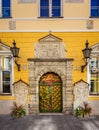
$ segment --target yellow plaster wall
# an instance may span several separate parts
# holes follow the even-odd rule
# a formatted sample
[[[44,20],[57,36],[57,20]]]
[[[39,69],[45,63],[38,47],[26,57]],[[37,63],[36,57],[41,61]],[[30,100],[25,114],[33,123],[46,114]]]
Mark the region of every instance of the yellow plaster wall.
[[[12,10],[11,14],[12,12],[12,17],[16,18],[20,18],[21,17],[23,18],[30,17],[28,18],[33,17],[38,17],[38,0],[36,0],[36,3],[18,3],[18,0],[12,0]]]
[[[90,31],[88,28],[87,30],[87,20],[81,20],[83,19],[76,20],[78,19],[73,20],[69,19],[68,20],[64,19],[38,19],[32,20],[34,19],[28,20],[30,19],[26,20],[22,19],[21,20],[9,19],[1,19],[0,22],[0,31],[9,31],[7,30],[12,31],[17,31],[15,30],[21,31],[19,30],[24,31],[29,30],[28,33],[30,30],[37,31],[45,31],[43,30],[47,31],[45,30],[49,31],[50,30],[59,31],[59,30],[64,32],[64,31],[68,30],[71,31],[73,30],[82,31],[80,30],[84,31],[82,30]],[[95,20],[93,20],[93,29],[90,30],[93,31],[99,30],[99,19]],[[11,21],[15,21],[15,26],[16,26],[14,30],[10,30],[9,26],[9,22]]]
[[[68,30],[84,30],[88,31],[87,26],[88,19],[89,20],[93,20],[93,30],[90,31],[97,30],[99,30],[99,19],[94,18],[90,18],[90,0],[84,0],[84,2],[80,3],[69,3],[64,1],[66,0],[63,0],[63,8],[62,10],[63,14],[63,18],[38,18],[39,16],[39,0],[35,0],[37,1],[34,3],[18,3],[18,0],[12,0],[11,3],[12,3],[11,8],[11,14],[12,18],[2,19],[1,17],[0,22],[0,30],[2,31],[10,30],[10,29],[9,21],[15,21],[15,30],[35,30],[37,31],[42,30],[63,30],[61,31]]]
[[[74,59],[73,64],[73,83],[78,81],[78,80],[82,79],[86,81],[86,67],[84,73],[81,73],[81,65],[85,64],[84,63],[83,59],[82,50],[83,49],[85,48],[85,44],[86,40],[88,40],[90,44],[89,44],[90,46],[95,44],[98,43],[99,43],[99,33],[93,32],[68,32],[60,33],[56,32],[58,33],[51,33],[54,35],[62,39],[63,39],[63,44],[64,42],[67,51],[66,58],[72,58]],[[10,33],[12,32],[6,33],[8,32],[4,33],[2,33],[4,32],[0,33],[0,38],[2,41],[4,43],[10,46],[12,46],[12,43],[14,39],[18,45],[16,46],[20,48],[20,52],[19,55],[20,57],[18,61],[21,65],[21,71],[17,71],[17,68],[15,64],[14,74],[15,78],[14,81],[19,81],[17,80],[21,79],[26,82],[29,83],[29,76],[28,67],[28,63],[27,59],[30,58],[34,58],[34,43],[37,43],[39,39],[49,34],[50,33],[43,33],[45,32],[40,33],[26,32],[22,33],[20,32],[16,32]],[[2,98],[9,99],[12,97],[8,96],[10,97],[6,96],[8,97],[4,97]],[[24,65],[26,66],[26,70],[23,69]]]
[[[84,2],[82,3],[76,3],[78,2],[73,3],[75,2],[71,3],[73,2],[69,3],[65,2],[64,5],[63,11],[64,17],[79,17],[77,18],[82,17],[89,17],[90,15],[90,0],[84,0]]]
[[[39,17],[39,3],[40,5],[39,1],[41,0],[36,0],[36,2],[32,3],[25,3],[21,4],[23,3],[18,3],[18,0],[12,0],[12,11],[13,9],[12,13],[12,17],[18,18],[21,17],[26,17],[24,18],[29,17],[35,17],[35,18]],[[63,12],[63,17],[89,17],[90,15],[90,11],[89,13],[90,7],[90,0],[84,0],[84,2],[80,3],[74,2],[76,3],[72,2],[74,3],[70,2],[69,4],[69,2],[65,2],[65,0],[61,0],[63,1],[63,10],[62,8]]]
[[[91,100],[99,100],[99,96],[89,96],[88,99]]]
[[[0,100],[14,100],[14,97],[13,96],[9,96],[5,95],[7,96],[0,95]]]

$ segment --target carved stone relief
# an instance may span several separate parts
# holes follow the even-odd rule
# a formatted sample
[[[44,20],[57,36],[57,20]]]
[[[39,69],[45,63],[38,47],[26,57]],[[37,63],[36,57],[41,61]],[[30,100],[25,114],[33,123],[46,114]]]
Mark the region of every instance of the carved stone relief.
[[[88,101],[89,89],[89,84],[85,82],[82,80],[79,81],[74,84],[74,109],[78,107],[79,106],[83,105],[83,102],[87,102]]]
[[[25,108],[27,115],[28,113],[28,96],[27,98],[28,94],[28,85],[24,82],[21,80],[17,81],[19,82],[14,83],[14,89],[13,87],[14,93],[15,101],[19,107],[21,105]]]
[[[93,24],[94,24],[93,20],[87,20],[87,29],[93,29]]]
[[[11,30],[15,30],[16,28],[16,21],[11,21],[13,20],[9,21],[9,29]]]
[[[47,58],[65,58],[66,56],[66,52],[65,47],[61,40],[62,39],[57,38],[54,36],[50,34],[50,35],[47,36],[42,39],[39,40],[39,43],[36,43],[35,46],[34,52],[35,58],[44,58],[42,59]]]

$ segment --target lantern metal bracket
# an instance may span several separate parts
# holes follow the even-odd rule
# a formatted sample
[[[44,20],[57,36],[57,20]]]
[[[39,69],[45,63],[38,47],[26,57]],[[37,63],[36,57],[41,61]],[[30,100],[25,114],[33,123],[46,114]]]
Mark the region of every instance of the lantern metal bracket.
[[[81,68],[81,72],[84,72],[84,68],[86,67],[88,63],[88,59],[90,59],[90,56],[92,49],[88,47],[88,43],[89,44],[87,40],[86,41],[85,46],[86,44],[86,48],[82,50],[84,57],[85,61],[85,65],[82,65]]]
[[[82,65],[81,68],[81,72],[84,72],[84,68],[86,67],[88,63],[86,61],[85,65]]]
[[[17,66],[19,72],[20,70],[20,64],[17,63],[17,61],[19,57],[18,55],[19,53],[20,48],[18,48],[16,47],[16,43],[14,39],[13,43],[13,47],[10,48],[11,51],[14,58],[14,61]]]
[[[16,58],[14,61],[17,66],[18,70],[19,72],[20,70],[20,64],[18,64]]]

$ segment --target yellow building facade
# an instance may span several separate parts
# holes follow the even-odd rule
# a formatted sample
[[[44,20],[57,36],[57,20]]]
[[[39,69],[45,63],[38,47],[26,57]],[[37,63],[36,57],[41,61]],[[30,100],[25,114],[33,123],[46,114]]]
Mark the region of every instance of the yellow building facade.
[[[46,37],[47,39],[51,34],[50,38],[57,39],[53,42],[61,42],[65,49],[66,53],[65,58],[67,59],[66,64],[68,60],[72,59],[72,67],[70,71],[72,70],[72,83],[71,87],[73,92],[74,88],[74,84],[82,79],[84,81],[89,84],[88,102],[92,105],[93,109],[93,114],[99,114],[97,110],[99,106],[99,14],[97,19],[92,12],[93,5],[91,5],[91,0],[59,0],[55,3],[51,0],[46,3],[44,0],[10,0],[11,3],[7,5],[10,9],[10,13],[5,9],[8,15],[4,14],[3,5],[6,9],[6,4],[9,0],[5,1],[1,0],[0,13],[0,40],[1,38],[0,45],[0,58],[2,59],[0,63],[1,65],[0,74],[1,72],[0,80],[1,84],[0,89],[0,106],[2,107],[1,114],[9,113],[13,102],[15,101],[14,90],[13,88],[15,83],[21,79],[24,83],[28,84],[28,104],[30,110],[31,104],[31,82],[30,77],[32,70],[28,68],[30,68],[29,63],[30,59],[35,59],[35,45],[38,43],[42,43],[42,39]],[[81,50],[85,48],[86,39],[89,43],[89,47],[94,50],[89,61],[87,65],[84,69],[84,72],[81,72],[81,66],[85,64],[83,55]],[[12,54],[9,48],[13,46],[12,44],[15,39],[16,47],[20,48],[19,57],[17,60],[18,64],[20,64],[20,70],[19,72],[17,66],[14,62]],[[39,95],[39,88],[36,92],[36,99],[38,105],[37,108],[37,113],[39,113],[41,108],[40,107],[40,98],[37,98]],[[8,76],[8,81],[10,85],[10,91],[3,90],[5,80]],[[6,66],[7,64],[7,54],[10,56],[11,60],[9,60],[11,67],[9,70]],[[67,97],[63,96],[64,94],[62,96],[62,103],[63,105]],[[74,97],[72,92],[72,106],[74,102]],[[65,105],[62,106],[62,111],[65,112]],[[92,70],[89,68],[92,67],[92,63],[94,64]],[[32,62],[36,64],[37,60]],[[49,69],[48,72],[53,73]],[[66,68],[66,73],[69,73]],[[65,80],[68,82],[68,78]],[[45,41],[47,43],[45,38],[44,42]],[[61,77],[61,74],[58,76]],[[39,78],[38,82],[41,79]],[[32,113],[32,109],[31,111],[30,113]],[[62,39],[59,41],[57,40]],[[34,70],[37,71],[37,69]],[[44,75],[44,73],[41,74]],[[10,76],[10,82],[9,80]]]

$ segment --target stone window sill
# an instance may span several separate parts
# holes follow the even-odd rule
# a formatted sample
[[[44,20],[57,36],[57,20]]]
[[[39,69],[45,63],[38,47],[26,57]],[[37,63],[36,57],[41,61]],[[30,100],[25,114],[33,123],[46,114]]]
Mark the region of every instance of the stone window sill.
[[[89,96],[99,96],[99,92],[98,94],[94,94],[90,93]]]
[[[0,96],[12,96],[12,94],[10,93],[0,93]]]

